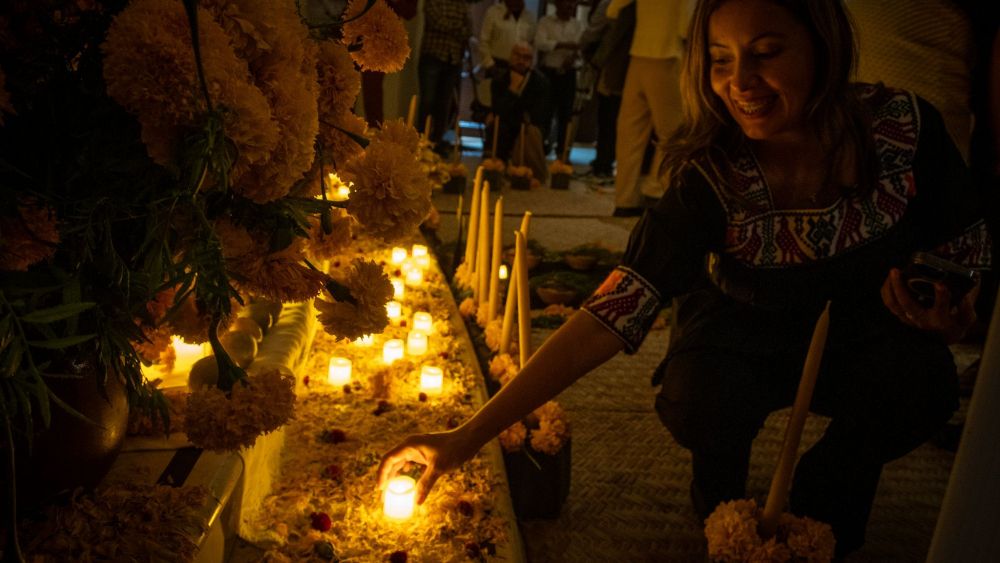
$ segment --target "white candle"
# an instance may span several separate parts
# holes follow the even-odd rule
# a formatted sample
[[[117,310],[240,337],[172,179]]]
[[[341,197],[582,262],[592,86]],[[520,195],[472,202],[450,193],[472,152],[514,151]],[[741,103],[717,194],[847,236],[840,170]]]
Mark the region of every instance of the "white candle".
[[[516,242],[517,278],[516,283],[518,312],[519,356],[521,367],[525,366],[531,355],[530,342],[531,327],[530,308],[530,291],[528,278],[527,255],[527,239],[520,231],[515,231]]]
[[[393,300],[402,300],[404,296],[405,292],[405,286],[403,278],[398,277],[394,277],[390,280],[394,290]]]
[[[414,262],[418,269],[425,271],[430,268],[430,256],[425,254],[423,255],[413,257]]]
[[[404,347],[403,341],[400,339],[391,339],[384,344],[383,351],[383,359],[386,364],[391,364],[403,357]]]
[[[420,390],[430,395],[441,395],[443,388],[443,372],[441,368],[435,366],[425,365],[421,367]]]
[[[490,259],[489,239],[490,235],[488,228],[489,224],[489,209],[490,183],[484,180],[480,198],[480,223],[478,231],[478,244],[476,270],[477,276],[477,281],[474,288],[477,301],[480,306],[488,306],[489,275]]]
[[[507,280],[509,276],[508,269],[507,265],[501,263],[498,270],[498,276],[500,280]]]
[[[394,247],[391,252],[391,261],[393,264],[400,265],[406,260],[407,256],[407,252],[405,248],[399,247]]]
[[[406,284],[412,287],[416,287],[421,285],[423,280],[423,271],[418,268],[413,268],[405,273],[405,278]]]
[[[470,207],[469,224],[467,228],[467,236],[465,252],[465,262],[470,273],[474,271],[476,267],[476,247],[478,243],[477,232],[479,222],[478,218],[480,205],[479,200],[482,178],[482,166],[477,168],[473,189],[473,195]],[[474,282],[471,277],[470,282]],[[470,283],[470,286],[475,284]]]
[[[374,343],[374,338],[372,334],[366,334],[359,338],[354,341],[354,344],[361,347],[369,347]]]
[[[328,382],[332,385],[341,386],[350,382],[351,378],[352,364],[349,359],[341,357],[333,357],[329,359],[328,376]]]
[[[401,303],[394,301],[389,301],[386,305],[387,313],[390,320],[398,319],[401,315]]]
[[[428,348],[428,339],[427,334],[418,330],[412,330],[408,333],[407,344],[407,354],[411,356],[419,356],[425,354]]]
[[[175,352],[174,373],[180,374],[186,376],[188,375],[194,363],[206,355],[203,344],[190,344],[186,343],[178,336],[174,335],[172,338],[172,345]]]
[[[428,256],[428,246],[419,244],[413,244],[411,250],[411,256],[415,257],[424,256]]]
[[[429,334],[433,333],[433,319],[431,313],[420,311],[413,314],[413,329]]]
[[[410,518],[413,514],[415,506],[415,481],[412,477],[401,475],[393,478],[389,481],[385,492],[383,512],[386,517],[392,520],[405,520]]]
[[[491,261],[489,265],[489,293],[487,298],[488,308],[488,313],[487,320],[491,321],[495,319],[497,315],[499,286],[499,278],[498,271],[501,260],[502,244],[503,200],[502,196],[496,200],[494,214],[493,237],[491,253]]]

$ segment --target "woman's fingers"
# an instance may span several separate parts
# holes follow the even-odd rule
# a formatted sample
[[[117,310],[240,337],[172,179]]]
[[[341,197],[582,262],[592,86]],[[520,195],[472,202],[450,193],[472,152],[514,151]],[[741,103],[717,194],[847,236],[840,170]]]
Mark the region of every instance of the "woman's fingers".
[[[423,503],[435,484],[441,473],[435,468],[431,466],[427,466],[417,483],[416,488],[416,503],[419,505]]]
[[[380,490],[384,490],[389,480],[401,471],[408,462],[414,462],[423,465],[430,466],[431,462],[428,460],[423,451],[416,443],[420,438],[416,436],[411,436],[384,455],[379,468],[379,481],[378,486]]]

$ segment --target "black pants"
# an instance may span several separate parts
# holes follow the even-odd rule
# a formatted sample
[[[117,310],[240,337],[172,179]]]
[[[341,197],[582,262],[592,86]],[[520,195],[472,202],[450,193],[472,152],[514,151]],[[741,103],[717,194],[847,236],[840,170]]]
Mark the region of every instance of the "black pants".
[[[549,81],[550,89],[550,106],[552,110],[552,114],[543,130],[551,130],[553,117],[555,121],[555,129],[557,136],[556,154],[558,158],[562,158],[566,140],[567,126],[572,118],[573,108],[576,92],[576,70],[561,71],[553,68],[543,67],[542,71]],[[547,141],[545,148],[550,147]]]
[[[942,426],[957,407],[957,382],[954,363],[948,349],[935,337],[900,325],[876,337],[837,346],[842,336],[832,326],[812,403],[812,410],[832,417],[823,437],[800,458],[795,474],[790,500],[792,512],[830,523],[837,539],[837,553],[846,554],[861,546],[883,464],[912,451]],[[774,353],[749,353],[723,342],[688,347],[669,358],[656,404],[658,414],[678,443],[692,451],[693,465],[692,499],[700,517],[705,518],[720,502],[744,497],[752,442],[769,413],[793,403],[806,351],[803,338],[790,350],[776,346]]]
[[[595,174],[612,175],[615,155],[617,120],[621,102],[621,96],[605,96],[598,93],[596,157],[592,167]]]
[[[441,139],[444,132],[453,126],[450,119],[454,94],[459,84],[461,75],[461,67],[425,54],[419,60],[418,73],[420,92],[420,114],[419,123],[415,124],[419,131],[423,131],[425,120],[429,114],[432,118],[432,130],[429,134],[429,140],[436,145]]]

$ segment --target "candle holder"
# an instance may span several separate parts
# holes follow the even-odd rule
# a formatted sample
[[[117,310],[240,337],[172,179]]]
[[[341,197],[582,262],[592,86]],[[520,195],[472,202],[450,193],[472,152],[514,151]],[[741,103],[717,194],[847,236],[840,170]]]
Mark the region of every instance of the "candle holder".
[[[402,310],[402,306],[400,302],[396,301],[389,301],[386,305],[387,314],[390,321],[396,320],[401,317]]]
[[[383,507],[383,512],[386,518],[393,521],[404,521],[412,517],[415,507],[415,481],[412,477],[400,475],[395,477],[390,480],[386,488]]]
[[[403,264],[407,257],[407,252],[405,248],[399,247],[394,247],[391,252],[391,258],[390,260],[392,264],[399,265]]]
[[[422,311],[414,313],[413,318],[413,329],[423,332],[429,335],[433,333],[433,319],[430,313]]]
[[[428,338],[427,334],[418,330],[412,330],[408,333],[407,342],[407,354],[411,356],[420,356],[427,353],[428,347]]]
[[[328,382],[334,386],[343,386],[351,381],[352,364],[349,359],[341,357],[333,357],[329,359],[328,376]]]
[[[390,281],[394,291],[393,300],[402,300],[405,294],[405,284],[403,278],[399,277],[393,277]]]
[[[413,268],[405,273],[405,284],[411,287],[416,287],[420,286],[423,282],[423,271],[418,268]]]
[[[391,339],[384,344],[383,351],[383,359],[384,363],[391,365],[397,360],[401,359],[404,354],[404,342],[400,339]]]
[[[430,256],[425,254],[423,255],[413,257],[413,260],[416,265],[421,271],[425,271],[430,268]]]
[[[416,257],[424,256],[428,256],[428,246],[419,244],[413,244],[411,250],[411,256]]]
[[[425,365],[421,367],[420,386],[420,390],[429,395],[440,395],[443,390],[443,370],[437,366]]]

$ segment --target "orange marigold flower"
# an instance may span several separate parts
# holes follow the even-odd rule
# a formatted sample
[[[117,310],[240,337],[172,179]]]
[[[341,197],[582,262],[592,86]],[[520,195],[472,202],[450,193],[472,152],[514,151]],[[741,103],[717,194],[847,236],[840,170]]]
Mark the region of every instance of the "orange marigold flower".
[[[321,41],[319,45],[318,61],[319,97],[318,102],[320,118],[325,120],[327,116],[335,116],[348,111],[352,109],[361,90],[361,80],[360,73],[356,68],[353,60],[345,45],[332,41]]]
[[[498,438],[505,452],[513,452],[520,451],[523,447],[526,438],[528,433],[527,429],[522,422],[516,422],[515,424],[504,430],[500,434]]]
[[[176,148],[184,134],[199,125],[204,108],[191,49],[189,24],[182,4],[173,0],[135,0],[114,18],[102,49],[104,53],[103,70],[109,95],[136,117],[142,127],[141,136],[153,161],[165,165],[174,161]],[[266,96],[253,82],[247,62],[234,52],[230,37],[206,9],[198,7],[201,54],[208,88],[214,104],[225,108],[224,128],[227,136],[235,143],[239,156],[230,175],[236,184],[251,164],[267,158],[279,143],[279,128]]]
[[[409,237],[414,233],[430,209],[431,186],[414,155],[401,145],[381,141],[376,138],[369,146],[363,155],[348,162],[343,168],[344,181],[353,182],[352,194],[348,202],[348,210],[362,225],[366,233],[390,243]]]
[[[333,208],[329,210],[331,219],[330,223],[332,228],[329,234],[325,233],[320,220],[313,220],[309,233],[308,251],[310,255],[321,260],[328,260],[343,254],[345,250],[352,242],[352,230],[356,221],[344,209]]]
[[[204,387],[195,391],[190,395],[185,412],[185,430],[193,445],[214,451],[230,451],[252,446],[258,437],[277,429],[292,418],[295,401],[295,378],[278,370],[271,370],[255,375],[249,376],[245,382],[236,382],[229,396],[216,387]]]
[[[402,21],[383,0],[377,0],[373,7],[359,18],[350,21],[343,26],[344,42],[348,44],[360,43],[360,48],[351,53],[356,63],[364,70],[392,73],[401,70],[410,53],[407,31]],[[350,19],[360,13],[367,4],[366,0],[350,0],[344,19]]]
[[[18,214],[13,216],[0,216],[0,270],[17,271],[26,271],[28,267],[53,256],[60,241],[55,211],[51,208],[41,204],[34,200],[21,200],[17,208]]]
[[[393,288],[388,277],[376,262],[360,260],[354,260],[344,279],[340,280],[349,290],[356,303],[318,299],[314,303],[319,313],[318,317],[325,330],[338,339],[353,340],[367,334],[380,333],[388,323],[388,317],[385,305],[393,296]]]
[[[755,500],[740,499],[721,503],[705,521],[705,533],[707,540],[709,558],[714,561],[746,561],[763,543],[758,534],[757,508]]]
[[[383,122],[380,128],[375,133],[375,139],[385,142],[396,143],[406,148],[417,156],[420,148],[420,136],[414,127],[407,125],[401,118]]]
[[[237,286],[251,293],[273,301],[286,302],[295,302],[304,301],[314,297],[321,291],[327,279],[327,275],[304,265],[305,240],[297,239],[285,249],[268,254],[266,245],[258,245],[257,251],[235,260],[227,260],[227,265],[240,276]]]
[[[324,118],[323,126],[320,132],[320,138],[329,157],[336,168],[354,158],[363,154],[363,147],[349,135],[345,131],[360,137],[364,136],[367,126],[366,121],[348,110],[336,115]]]

